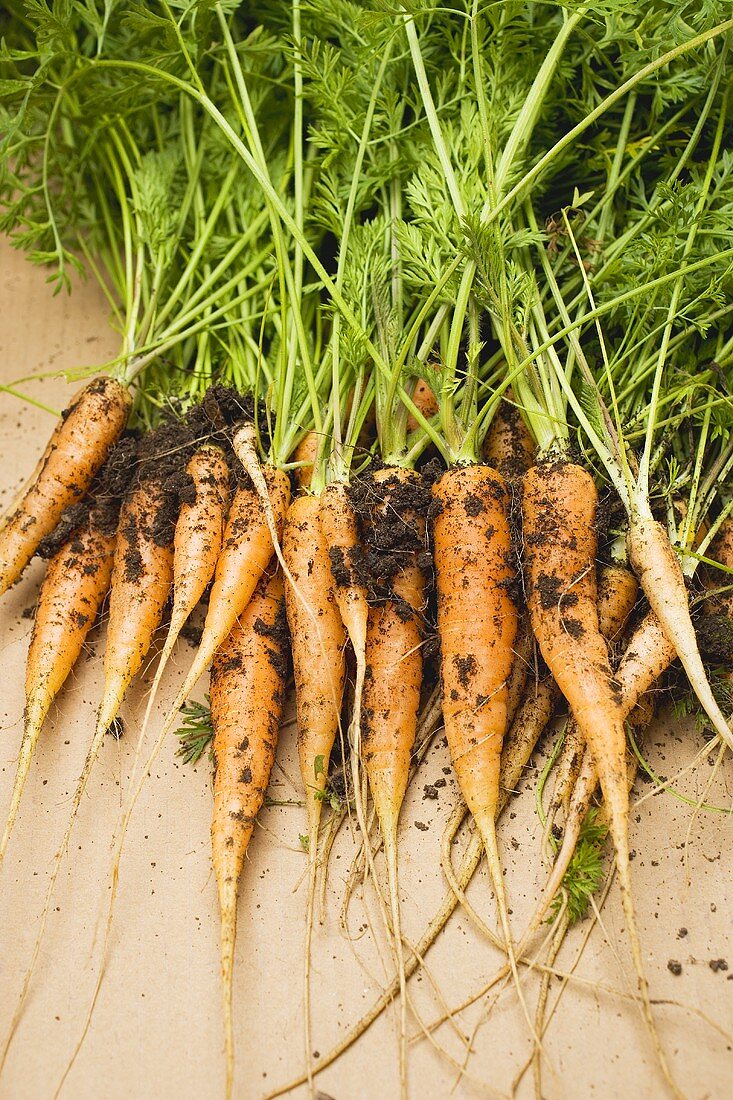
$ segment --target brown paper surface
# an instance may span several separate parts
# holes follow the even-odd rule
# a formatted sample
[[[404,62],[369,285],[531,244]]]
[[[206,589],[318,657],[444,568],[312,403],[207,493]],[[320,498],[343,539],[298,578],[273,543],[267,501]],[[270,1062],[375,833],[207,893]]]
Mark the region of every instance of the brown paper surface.
[[[210,765],[183,766],[169,737],[141,797],[127,839],[106,976],[89,1032],[62,1091],[65,1098],[206,1100],[223,1096],[224,1069],[218,964],[218,914],[210,861]],[[696,1098],[730,1096],[733,1067],[733,953],[731,917],[733,822],[720,813],[697,813],[668,793],[650,797],[651,785],[637,781],[633,797],[647,796],[632,812],[633,874],[640,932],[652,997],[666,1001],[655,1009],[663,1042],[684,1095]],[[123,706],[125,733],[119,744],[108,738],[91,778],[57,888],[27,1005],[0,1080],[0,1097],[35,1100],[53,1096],[81,1030],[96,977],[100,945],[94,934],[108,900],[111,838],[124,796],[150,676],[148,669]],[[235,983],[238,1098],[259,1098],[303,1069],[302,973],[306,860],[299,846],[305,812],[295,805],[264,810],[254,837],[241,885]],[[44,728],[0,881],[0,1034],[5,1037],[37,931],[51,862],[66,825],[73,791],[92,734],[105,632],[98,627]],[[541,1093],[548,1100],[634,1095],[639,1100],[665,1095],[640,1014],[628,995],[636,990],[618,894],[613,888],[545,1037]],[[75,282],[73,294],[53,297],[44,274],[2,242],[0,246],[0,381],[58,410],[72,390],[62,379],[32,377],[102,362],[119,346],[97,286]],[[333,851],[325,920],[313,930],[313,1051],[324,1055],[371,1003],[393,971],[373,886],[354,898],[344,930],[340,906],[355,847],[353,832],[345,826]],[[409,1096],[423,1099],[505,1095],[530,1050],[528,1030],[513,990],[507,989],[485,1019],[485,1000],[433,1035],[443,1054],[423,1039],[409,1046]],[[402,814],[400,858],[405,935],[415,941],[444,895],[439,840],[458,795],[451,775],[437,800],[424,798],[424,786],[443,776],[449,759],[439,736],[417,775]],[[32,622],[22,614],[35,603],[42,567],[35,561],[0,607],[0,809],[5,818],[21,734],[24,663]],[[429,972],[410,982],[411,999],[426,1024],[443,1011],[434,987],[451,1007],[482,986],[501,958],[458,911],[428,956]],[[500,828],[514,932],[519,937],[544,877],[533,793],[545,756],[538,754]],[[398,1097],[396,1012],[389,1009],[349,1053],[317,1078],[317,1088],[335,1100]],[[733,771],[728,759],[717,770],[700,732],[669,719],[657,722],[647,740],[647,756],[658,772],[671,779],[703,751],[698,768],[677,785],[691,799],[703,797],[730,808]],[[51,415],[0,390],[1,487],[5,504],[29,474],[54,424]],[[270,794],[281,801],[299,798],[294,727],[284,726]],[[181,641],[160,695],[158,722],[181,680],[193,651]],[[494,928],[497,914],[483,864],[468,893],[475,907]],[[573,930],[556,966],[569,971],[591,926],[587,920]],[[467,1038],[478,1024],[465,1074],[456,1086]],[[538,982],[524,981],[526,1002],[534,1013]],[[531,1071],[519,1087],[519,1097],[534,1096]],[[727,959],[732,970],[711,970],[710,959]],[[670,973],[668,960],[681,962],[681,976]],[[560,987],[556,979],[550,986],[550,1005]],[[411,1011],[409,1034],[419,1029]]]

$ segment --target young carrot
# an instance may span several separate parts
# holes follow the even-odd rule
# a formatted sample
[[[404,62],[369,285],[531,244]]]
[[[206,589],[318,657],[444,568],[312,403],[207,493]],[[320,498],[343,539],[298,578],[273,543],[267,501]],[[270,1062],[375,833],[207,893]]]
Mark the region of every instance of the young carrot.
[[[319,520],[328,551],[334,583],[334,597],[353,648],[357,666],[357,689],[364,679],[364,654],[366,642],[368,611],[368,599],[365,572],[364,552],[359,531],[359,523],[350,497],[348,485],[343,482],[332,482],[325,488],[320,497]],[[359,705],[360,695],[358,689],[355,696],[355,707]]]
[[[179,710],[212,660],[217,649],[228,637],[237,619],[245,610],[273,555],[273,546],[268,523],[257,491],[246,481],[234,494],[209,599],[209,604],[199,648],[183,684],[171,708],[155,746],[155,752],[176,719]],[[263,468],[271,505],[280,533],[290,500],[290,487],[286,474],[270,466]]]
[[[483,459],[510,483],[518,481],[535,462],[536,448],[534,440],[514,402],[512,391],[508,389],[492,419],[483,445]]]
[[[328,551],[333,581],[333,595],[353,650],[356,667],[353,707],[348,733],[352,782],[359,826],[366,837],[362,799],[361,762],[361,717],[366,668],[366,647],[369,610],[365,553],[362,545],[359,521],[346,482],[333,481],[321,492],[318,518]]]
[[[82,528],[58,550],[49,563],[40,592],[26,665],[24,729],[9,812],[0,847],[1,866],[14,824],[33,755],[44,722],[53,701],[79,657],[86,637],[93,624],[110,584],[116,532],[98,528],[92,513]]]
[[[623,629],[634,606],[638,592],[638,584],[633,574],[623,566],[613,564],[602,567],[598,581],[598,607],[599,627],[602,635],[612,647]],[[562,806],[567,811],[569,800],[579,772],[585,749],[582,733],[572,716],[567,722],[561,754],[556,767],[556,778],[552,799],[548,808],[545,829],[546,838],[554,825],[557,813]]]
[[[246,609],[225,643],[217,650],[212,667],[210,692],[214,763],[214,807],[211,833],[213,861],[221,914],[221,967],[226,1045],[226,1095],[231,1098],[234,1082],[234,1043],[232,1009],[233,972],[237,917],[238,884],[257,814],[262,807],[274,759],[284,699],[287,668],[287,633],[282,576],[279,570],[270,579],[264,574]]]
[[[283,553],[292,581],[286,584],[285,595],[293,664],[298,732],[298,751],[308,820],[309,881],[306,926],[304,992],[305,1045],[307,1065],[311,1066],[310,1015],[310,960],[317,863],[318,836],[323,794],[328,779],[330,757],[339,725],[346,673],[345,631],[334,597],[327,546],[319,522],[320,501],[317,496],[303,495],[291,503],[283,533]]]
[[[26,665],[24,729],[8,818],[0,847],[0,866],[12,831],[35,748],[44,722],[53,701],[80,655],[86,637],[93,625],[110,583],[120,504],[128,486],[134,464],[136,443],[129,437],[114,445],[107,461],[95,480],[86,501],[67,510],[50,538],[43,540],[38,551],[50,559],[39,595]]]
[[[131,407],[131,399],[127,390],[112,378],[102,376],[89,383],[78,393],[54,431],[40,468],[0,527],[0,596],[20,577],[42,540],[54,530],[65,509],[81,500],[89,488],[95,475],[104,463],[112,446],[124,430]]]
[[[597,495],[592,477],[580,467],[568,462],[548,462],[532,468],[525,477],[523,496],[524,539],[529,610],[536,639],[546,663],[567,700],[589,748],[599,775],[614,845],[622,899],[646,1022],[656,1047],[661,1068],[671,1087],[676,1090],[655,1030],[632,899],[629,853],[629,797],[626,776],[626,742],[621,698],[613,678],[606,641],[601,634],[598,621],[596,572],[596,517]]]
[[[305,495],[296,499],[290,506],[283,533],[283,553],[296,587],[286,583],[286,607],[291,640],[298,726],[298,750],[308,818],[308,834],[312,842],[316,841],[322,804],[321,796],[328,780],[330,756],[339,724],[346,669],[344,628],[334,597],[327,548],[318,520],[320,504],[319,497]]]
[[[653,612],[649,612],[636,628],[625,650],[616,673],[616,680],[622,701],[621,706],[624,719],[630,719],[650,689],[676,657],[676,650],[667,638]],[[551,877],[546,885],[544,896],[549,904],[560,885],[576,847],[581,827],[598,784],[598,773],[593,754],[585,752],[568,807],[561,848],[556,857]]]
[[[412,402],[424,417],[428,420],[438,412],[439,405],[434,393],[428,384],[423,378],[419,378],[412,394]],[[408,433],[415,431],[418,425],[413,413],[408,413],[406,428]]]
[[[474,819],[483,842],[494,887],[501,926],[518,988],[519,982],[509,923],[495,824],[500,795],[499,784],[502,743],[507,730],[508,682],[512,669],[518,618],[512,586],[515,580],[509,524],[509,495],[503,477],[489,466],[455,466],[444,473],[433,489],[437,509],[433,522],[434,556],[438,602],[438,631],[441,647],[441,676],[445,730],[452,761],[467,806]]]
[[[406,1094],[406,981],[401,929],[397,848],[398,821],[408,782],[411,755],[417,730],[423,670],[421,621],[425,611],[427,579],[419,558],[419,549],[427,544],[426,517],[418,515],[409,497],[421,479],[414,470],[389,467],[376,472],[373,479],[375,490],[383,495],[376,509],[378,515],[396,528],[395,544],[402,544],[400,565],[391,579],[391,595],[380,604],[369,609],[365,652],[366,670],[363,699],[361,744],[364,764],[383,842],[388,875],[393,938],[398,965],[401,999],[400,1077],[402,1094]]]
[[[310,430],[302,439],[293,453],[292,461],[295,465],[294,474],[298,488],[304,489],[309,487],[319,452],[321,440],[317,432]]]
[[[159,529],[161,512],[167,502],[165,490],[156,479],[148,478],[133,489],[122,507],[112,569],[104,666],[104,686],[94,734],[72,802],[71,815],[60,846],[55,855],[37,936],[3,1054],[3,1063],[19,1020],[40,948],[56,882],[93,766],[101,749],[105,736],[115,719],[128,686],[141,667],[161,620],[171,587],[173,570],[173,548]]]
[[[733,752],[733,733],[714,696],[701,659],[696,635],[690,614],[688,593],[682,569],[665,530],[652,516],[648,507],[630,515],[627,542],[629,560],[636,573],[650,605],[667,637],[672,641],[692,687],[706,712],[716,732]]]
[[[229,498],[229,468],[224,454],[218,446],[206,445],[196,450],[187,463],[186,471],[191,480],[192,499],[183,499],[176,524],[173,545],[173,601],[167,635],[150,692],[139,742],[142,745],[162,677],[181,631],[212,579],[221,550]]]

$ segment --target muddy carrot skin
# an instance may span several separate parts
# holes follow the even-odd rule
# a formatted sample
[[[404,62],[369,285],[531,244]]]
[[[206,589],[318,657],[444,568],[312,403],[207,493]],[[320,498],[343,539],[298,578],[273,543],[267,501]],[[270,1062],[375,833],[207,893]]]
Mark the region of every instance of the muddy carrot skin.
[[[500,404],[492,420],[483,446],[483,456],[488,465],[501,474],[507,482],[521,480],[527,470],[534,465],[536,449],[534,441],[519,411],[513,403],[511,391],[507,391],[505,398]]]
[[[509,496],[503,477],[490,467],[477,465],[450,469],[433,488],[437,508],[433,526],[445,729],[453,763],[465,801],[480,827],[493,829],[497,802],[501,751],[507,725],[508,681],[512,669],[518,618],[512,585],[515,579],[508,518]]]
[[[50,561],[41,587],[26,665],[24,729],[8,818],[0,846],[1,865],[16,818],[34,752],[45,720],[53,702],[80,655],[86,638],[93,625],[110,585],[116,536],[116,530],[109,531],[98,527],[92,514],[81,529],[62,545]]]
[[[400,1064],[401,1095],[406,1095],[406,1025],[405,968],[402,948],[398,874],[397,839],[398,820],[408,783],[411,755],[417,731],[423,668],[422,645],[422,622],[425,609],[426,578],[416,549],[409,549],[407,542],[400,554],[403,560],[391,578],[391,593],[381,603],[369,609],[365,652],[366,668],[363,699],[361,748],[371,794],[381,831],[388,871],[393,939],[397,960],[401,993]],[[415,545],[425,544],[427,516],[418,516],[409,502],[411,487],[421,485],[420,476],[414,470],[388,467],[374,474],[374,489],[384,495],[375,512],[390,525],[401,527]]]
[[[53,531],[66,508],[79,502],[87,492],[95,475],[104,463],[111,448],[124,430],[132,404],[128,391],[112,378],[102,376],[89,383],[79,392],[55,429],[39,469],[0,526],[0,596],[4,593],[20,576],[43,539]]]
[[[663,1072],[672,1090],[676,1091],[655,1027],[633,905],[629,851],[629,795],[626,764],[626,740],[622,694],[612,672],[607,642],[601,634],[598,615],[596,566],[597,550],[596,519],[598,495],[591,475],[581,467],[566,461],[549,461],[532,468],[525,476],[522,501],[527,597],[534,632],[543,657],[569,705],[588,746],[599,776],[615,851],[623,907],[645,1018]]]
[[[223,988],[227,1065],[226,1096],[231,1097],[234,1083],[234,1043],[232,1013],[232,986],[237,917],[238,884],[255,821],[262,806],[274,761],[284,699],[287,670],[288,637],[282,577],[278,570],[273,577],[263,576],[237,625],[215,655],[212,667],[210,695],[214,762],[214,806],[211,832],[213,863],[221,911],[221,971]]]
[[[346,671],[345,649],[346,633],[334,596],[327,546],[319,522],[320,501],[317,496],[305,495],[291,503],[283,534],[283,554],[295,585],[286,582],[286,607],[291,640],[298,726],[298,749],[309,824],[309,835],[316,841],[322,801],[318,796],[324,789],[329,773],[329,760],[339,726]]]

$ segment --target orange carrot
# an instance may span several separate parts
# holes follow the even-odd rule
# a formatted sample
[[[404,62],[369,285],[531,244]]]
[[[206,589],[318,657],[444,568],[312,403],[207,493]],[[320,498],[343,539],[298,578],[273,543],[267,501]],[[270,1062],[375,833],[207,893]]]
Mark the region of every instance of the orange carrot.
[[[599,627],[602,635],[612,645],[623,629],[634,606],[638,592],[638,584],[633,574],[623,566],[613,564],[602,567],[598,583],[598,607]],[[545,832],[546,837],[553,827],[557,813],[561,806],[567,811],[569,799],[582,762],[585,746],[583,735],[572,716],[567,724],[563,741],[562,752],[557,764],[555,786],[548,811]]]
[[[334,596],[327,547],[318,521],[320,502],[318,497],[307,495],[294,500],[289,510],[283,533],[283,553],[296,587],[286,584],[286,605],[291,638],[298,727],[298,750],[306,800],[309,837],[316,840],[322,803],[321,795],[328,779],[329,760],[338,728],[345,680],[345,631]]]
[[[613,679],[607,644],[599,629],[595,564],[597,543],[595,530],[597,495],[592,477],[578,465],[564,462],[549,462],[532,468],[525,477],[523,497],[524,538],[528,600],[534,633],[545,661],[568,702],[593,757],[600,779],[614,844],[623,905],[644,1012],[662,1070],[672,1089],[676,1089],[656,1034],[634,913],[629,858],[629,798],[626,775],[626,743],[621,696]]]
[[[186,470],[191,480],[193,498],[182,502],[175,530],[173,545],[173,602],[167,635],[150,692],[139,742],[142,746],[159,686],[176,642],[187,620],[199,602],[214,574],[222,546],[229,499],[229,469],[224,454],[218,446],[206,445],[196,451],[187,462]]]
[[[419,378],[412,394],[412,401],[424,418],[428,420],[438,412],[439,405],[434,393],[428,384],[423,378]],[[407,433],[411,432],[417,429],[418,425],[417,421],[412,413],[409,413],[407,419]]]
[[[302,489],[310,486],[313,470],[318,457],[322,437],[311,429],[303,438],[293,453],[292,460],[296,465],[294,472],[295,480],[298,487]]]
[[[282,576],[279,571],[272,577],[263,576],[243,615],[224,644],[217,650],[212,668],[210,693],[214,760],[214,807],[211,833],[213,861],[221,914],[221,969],[223,988],[227,1068],[226,1097],[232,1096],[234,1077],[234,1045],[232,1011],[232,986],[237,917],[238,884],[257,815],[263,803],[274,759],[284,699],[287,665],[287,637]]]
[[[513,400],[512,391],[508,390],[493,417],[484,443],[483,452],[484,460],[509,482],[521,479],[524,474],[534,463],[536,450],[534,440]]]
[[[652,707],[643,703],[650,689],[675,658],[676,651],[665,635],[653,612],[649,612],[636,628],[629,641],[616,673],[616,682],[621,695],[621,710],[624,718],[641,727],[649,723],[652,715]],[[580,760],[576,779],[568,804],[561,845],[556,857],[540,903],[529,927],[530,931],[538,928],[559,888],[575,851],[582,826],[598,784],[598,774],[592,753],[586,749]]]
[[[79,657],[86,637],[94,623],[101,604],[109,588],[116,534],[98,526],[93,512],[83,527],[61,546],[49,563],[40,591],[26,665],[24,730],[8,817],[0,847],[0,866],[14,825],[33,755],[43,724],[53,701]]]
[[[519,981],[513,949],[495,826],[500,794],[499,783],[502,746],[508,723],[508,682],[512,669],[518,619],[513,587],[515,579],[509,522],[509,495],[503,477],[489,466],[473,465],[449,469],[432,488],[437,507],[433,527],[444,722],[451,757],[463,795],[483,841],[496,896],[500,921],[517,988]]]
[[[402,944],[398,878],[397,837],[398,819],[408,783],[411,754],[417,730],[423,667],[421,622],[426,602],[426,578],[415,549],[405,549],[403,561],[391,581],[392,594],[382,605],[370,608],[365,649],[366,673],[363,698],[361,743],[364,765],[383,841],[389,881],[393,938],[398,965],[401,996],[400,1071],[402,1094],[406,1089],[406,980]],[[374,488],[384,493],[376,511],[392,525],[403,525],[415,533],[407,539],[423,546],[427,543],[426,516],[419,517],[409,502],[410,487],[420,483],[420,475],[409,469],[387,468],[374,474]]]
[[[361,711],[366,669],[366,646],[368,615],[369,611],[364,549],[362,545],[358,519],[346,483],[334,482],[326,486],[320,497],[319,521],[329,556],[333,581],[333,595],[353,650],[356,664],[356,677],[352,715],[348,733],[351,750],[350,761],[358,823],[366,839],[366,833],[361,791],[362,786],[360,774],[361,750]]]
[[[89,488],[95,475],[104,463],[111,448],[125,427],[131,406],[131,399],[127,390],[114,379],[102,376],[87,384],[76,396],[54,431],[40,468],[0,527],[0,596],[4,593],[20,576],[43,539],[53,531],[66,508],[80,501]]]
[[[328,777],[330,756],[339,726],[346,672],[344,627],[334,597],[327,547],[319,522],[320,498],[306,494],[295,500],[289,510],[283,533],[283,553],[290,575],[285,591],[287,615],[291,638],[298,732],[298,750],[308,821],[309,883],[306,922],[304,991],[305,1045],[307,1065],[311,1063],[310,1018],[310,959],[316,877],[318,836],[323,794]]]
[[[104,685],[95,731],[72,802],[71,815],[60,846],[55,855],[37,936],[3,1054],[4,1061],[20,1017],[40,948],[56,882],[93,766],[101,749],[105,735],[115,720],[127,688],[141,667],[161,620],[171,587],[173,567],[173,548],[161,539],[158,527],[161,510],[166,505],[166,492],[156,480],[147,479],[134,488],[122,507],[113,561],[104,665]]]
[[[354,650],[357,665],[362,664],[366,640],[368,609],[367,589],[364,577],[364,556],[356,513],[350,499],[348,486],[342,482],[333,482],[326,487],[320,497],[319,520],[328,550],[334,582],[334,597]]]

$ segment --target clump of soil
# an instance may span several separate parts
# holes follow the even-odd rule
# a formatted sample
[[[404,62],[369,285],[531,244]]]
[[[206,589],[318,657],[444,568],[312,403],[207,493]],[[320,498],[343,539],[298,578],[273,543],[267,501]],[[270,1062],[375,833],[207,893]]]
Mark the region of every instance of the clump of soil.
[[[726,613],[720,613],[701,616],[695,625],[698,644],[702,655],[712,662],[723,664],[729,664],[733,659],[733,621]]]
[[[428,578],[432,577],[432,556],[430,551],[428,519],[432,502],[429,477],[418,475],[405,479],[394,474],[375,476],[376,471],[371,471],[353,482],[351,490],[351,498],[360,524],[363,555],[362,561],[348,563],[349,568],[359,568],[367,586],[371,603],[380,604],[394,598],[393,583],[396,576],[412,557]]]
[[[137,441],[133,434],[128,433],[113,446],[105,463],[95,478],[84,500],[65,509],[54,531],[40,543],[37,552],[41,558],[50,559],[90,519],[101,533],[106,535],[113,534],[116,529],[121,505],[131,480],[136,463]]]

